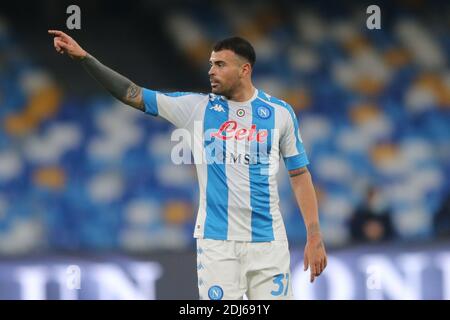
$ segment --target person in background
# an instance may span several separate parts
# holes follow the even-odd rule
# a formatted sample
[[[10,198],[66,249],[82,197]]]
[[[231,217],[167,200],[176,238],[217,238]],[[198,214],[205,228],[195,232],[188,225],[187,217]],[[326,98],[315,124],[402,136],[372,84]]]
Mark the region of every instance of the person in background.
[[[386,204],[377,188],[373,186],[368,188],[366,195],[366,199],[358,206],[350,219],[349,224],[352,242],[363,243],[377,243],[393,239],[395,236],[395,230],[394,230],[391,218],[391,212],[389,208]]]

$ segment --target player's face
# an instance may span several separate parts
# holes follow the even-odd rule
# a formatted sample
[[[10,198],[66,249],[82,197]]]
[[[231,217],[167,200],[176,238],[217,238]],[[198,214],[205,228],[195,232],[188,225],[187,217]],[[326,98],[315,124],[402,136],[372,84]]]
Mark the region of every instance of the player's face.
[[[210,58],[210,69],[208,73],[210,80],[212,92],[219,95],[223,95],[227,97],[231,96],[231,94],[240,83],[242,75],[242,61],[232,50],[222,50],[217,52],[213,51]]]

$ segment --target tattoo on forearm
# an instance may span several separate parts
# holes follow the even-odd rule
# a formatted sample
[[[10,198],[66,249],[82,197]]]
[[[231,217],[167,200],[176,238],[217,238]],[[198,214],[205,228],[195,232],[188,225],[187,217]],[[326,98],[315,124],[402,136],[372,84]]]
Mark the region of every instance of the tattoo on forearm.
[[[134,84],[133,84],[128,88],[127,92],[126,99],[132,100],[136,99],[139,95],[141,91],[141,88]]]
[[[290,171],[289,174],[291,178],[297,176],[301,175],[307,172],[308,172],[307,168],[301,168],[299,169]]]

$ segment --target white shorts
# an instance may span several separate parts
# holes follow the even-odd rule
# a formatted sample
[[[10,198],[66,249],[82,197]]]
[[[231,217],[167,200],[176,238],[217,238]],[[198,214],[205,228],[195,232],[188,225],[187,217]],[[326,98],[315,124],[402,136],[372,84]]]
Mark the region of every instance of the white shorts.
[[[228,240],[197,239],[197,267],[199,296],[200,300],[241,300],[245,294],[248,299],[253,300],[292,299],[292,293],[290,267],[290,255],[287,241],[255,242],[248,242]]]

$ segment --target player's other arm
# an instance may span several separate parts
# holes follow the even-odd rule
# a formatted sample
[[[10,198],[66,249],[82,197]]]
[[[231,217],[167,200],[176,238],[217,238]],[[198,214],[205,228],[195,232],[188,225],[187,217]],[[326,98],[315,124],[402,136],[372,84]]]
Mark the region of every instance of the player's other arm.
[[[304,254],[304,270],[306,271],[310,266],[310,281],[313,282],[315,277],[319,276],[323,271],[327,264],[327,258],[320,230],[317,199],[310,172],[305,165],[304,167],[288,171],[289,172],[292,188],[301,211],[307,231],[307,242]]]
[[[144,111],[144,106],[142,92],[142,88],[138,86],[130,80],[104,65],[91,55],[84,50],[76,41],[62,31],[54,30],[47,31],[54,36],[54,46],[57,52],[62,54],[66,53],[73,59],[79,61],[87,72],[94,78],[108,91],[115,97],[124,103],[140,110]]]

